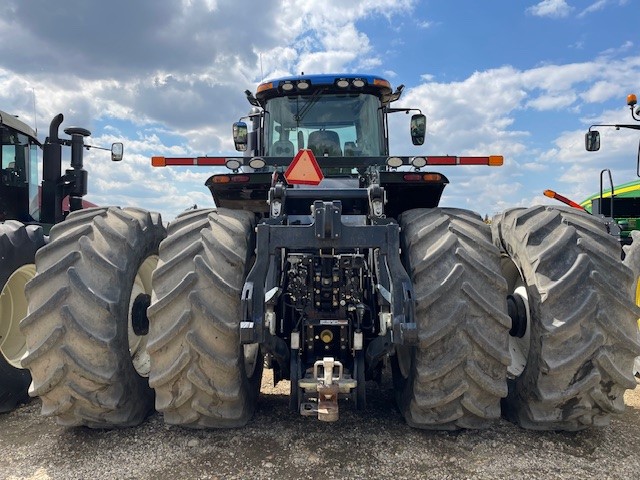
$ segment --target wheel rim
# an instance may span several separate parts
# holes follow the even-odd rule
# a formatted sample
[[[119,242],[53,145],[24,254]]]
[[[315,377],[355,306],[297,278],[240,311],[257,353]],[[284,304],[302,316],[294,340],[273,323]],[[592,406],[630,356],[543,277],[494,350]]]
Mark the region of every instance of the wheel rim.
[[[399,370],[403,378],[406,379],[408,378],[410,373],[412,362],[412,349],[407,347],[401,346],[396,346],[396,354]]]
[[[640,357],[636,357],[634,361],[633,373],[640,382]],[[637,306],[640,306],[640,276],[636,281],[636,289],[635,302]],[[638,328],[640,330],[640,317],[637,322]]]
[[[12,274],[3,288],[0,297],[0,349],[2,354],[10,365],[17,368],[22,368],[20,360],[27,351],[26,340],[19,329],[19,323],[27,314],[28,303],[25,296],[24,291],[26,284],[35,276],[36,270],[35,265],[29,264],[21,267]]]
[[[511,357],[511,361],[507,370],[510,378],[516,378],[521,375],[526,366],[530,347],[530,324],[531,315],[528,294],[524,280],[518,268],[508,257],[502,257],[502,271],[508,285],[508,294],[520,299],[524,305],[525,314],[524,319],[526,323],[524,330],[524,334],[520,337],[514,336],[509,336],[509,350]]]
[[[246,376],[249,378],[253,377],[255,370],[257,366],[259,350],[259,344],[256,343],[252,344],[243,344],[243,350],[245,369]]]
[[[636,291],[635,300],[636,306],[640,306],[640,276],[636,281]],[[640,330],[640,317],[637,322],[638,323],[638,327]]]
[[[150,358],[146,348],[148,339],[148,320],[146,317],[146,306],[142,307],[144,312],[135,313],[139,305],[148,305],[151,293],[151,279],[152,273],[157,265],[159,257],[155,254],[146,258],[138,270],[135,277],[130,298],[128,313],[128,341],[131,358],[134,367],[138,374],[144,377],[148,377],[150,369]],[[140,319],[140,313],[144,316]],[[146,322],[146,325],[139,325]]]

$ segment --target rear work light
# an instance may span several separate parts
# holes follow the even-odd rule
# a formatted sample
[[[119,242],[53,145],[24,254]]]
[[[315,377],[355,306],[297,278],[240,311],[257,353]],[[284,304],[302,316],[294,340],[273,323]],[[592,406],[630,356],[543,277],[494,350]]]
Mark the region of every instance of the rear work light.
[[[399,167],[403,165],[403,161],[402,158],[398,157],[389,157],[387,160],[387,165],[390,167],[395,168]]]
[[[415,157],[411,160],[411,164],[415,167],[418,168],[420,168],[426,165],[428,163],[427,162],[426,158],[422,157]]]
[[[263,159],[258,157],[253,157],[249,162],[249,166],[254,169],[259,169],[265,167],[266,163]]]
[[[226,167],[230,169],[231,170],[238,170],[242,164],[239,160],[235,159],[228,159],[226,162]]]

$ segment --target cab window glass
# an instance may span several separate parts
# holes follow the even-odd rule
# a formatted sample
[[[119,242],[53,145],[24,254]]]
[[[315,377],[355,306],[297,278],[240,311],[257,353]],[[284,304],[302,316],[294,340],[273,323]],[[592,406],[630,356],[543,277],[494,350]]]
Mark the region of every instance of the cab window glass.
[[[267,106],[268,113],[265,117],[267,123],[265,143],[266,156],[293,156],[300,149],[309,148],[318,156],[379,156],[384,154],[384,140],[380,102],[376,96],[364,94],[338,94],[317,96],[289,96],[270,99]]]

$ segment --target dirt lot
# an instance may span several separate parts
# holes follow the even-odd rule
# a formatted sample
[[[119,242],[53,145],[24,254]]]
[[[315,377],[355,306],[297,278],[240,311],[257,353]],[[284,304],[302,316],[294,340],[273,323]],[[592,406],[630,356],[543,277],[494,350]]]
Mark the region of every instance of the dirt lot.
[[[82,428],[66,429],[39,415],[40,403],[36,400],[11,413],[0,416],[0,479],[46,480],[51,479],[266,479],[300,478],[305,479],[345,478],[396,479],[517,479],[521,478],[612,479],[640,478],[640,387],[626,393],[627,412],[614,420],[609,427],[574,434],[524,431],[503,420],[489,430],[452,433],[420,431],[407,427],[394,406],[389,381],[383,382],[382,390],[375,384],[368,386],[369,408],[366,414],[357,414],[345,405],[338,423],[327,424],[288,412],[284,381],[274,390],[266,372],[259,407],[253,420],[243,430],[195,431],[165,426],[160,415],[155,414],[139,427],[125,430],[97,431]]]

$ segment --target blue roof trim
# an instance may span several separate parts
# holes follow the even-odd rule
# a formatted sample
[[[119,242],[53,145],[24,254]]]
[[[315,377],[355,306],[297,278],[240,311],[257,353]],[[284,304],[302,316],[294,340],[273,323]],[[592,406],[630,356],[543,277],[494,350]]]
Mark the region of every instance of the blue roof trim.
[[[362,78],[369,84],[373,84],[374,79],[378,79],[388,81],[382,77],[368,74],[350,74],[339,73],[335,74],[320,74],[302,75],[272,78],[259,83],[262,84],[271,82],[275,84],[285,81],[295,81],[303,79],[310,80],[312,84],[317,85],[327,84],[331,85],[334,84],[335,80],[341,78]]]

